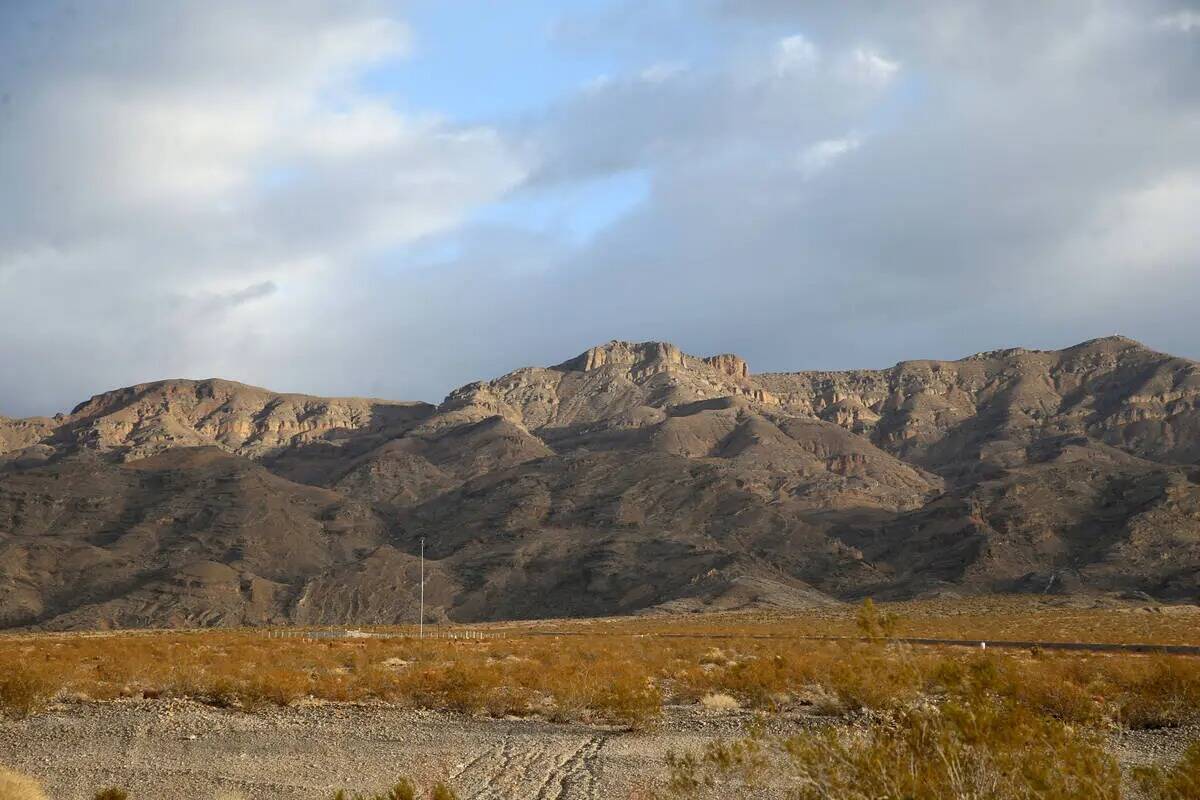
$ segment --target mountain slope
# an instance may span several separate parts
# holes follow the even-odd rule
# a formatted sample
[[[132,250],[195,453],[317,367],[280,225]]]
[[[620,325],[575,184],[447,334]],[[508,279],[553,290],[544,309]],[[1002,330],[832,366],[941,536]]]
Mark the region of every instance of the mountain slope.
[[[236,625],[292,622],[413,620],[419,539],[427,539],[430,618],[480,619],[805,604],[872,595],[898,598],[932,592],[1144,592],[1171,599],[1200,596],[1200,366],[1112,336],[1059,351],[1005,350],[949,362],[915,361],[878,371],[753,374],[738,356],[691,357],[670,344],[609,342],[553,367],[524,369],[453,391],[441,405],[286,395],[222,380],[157,382],[101,394],[56,419],[0,420],[0,626]]]

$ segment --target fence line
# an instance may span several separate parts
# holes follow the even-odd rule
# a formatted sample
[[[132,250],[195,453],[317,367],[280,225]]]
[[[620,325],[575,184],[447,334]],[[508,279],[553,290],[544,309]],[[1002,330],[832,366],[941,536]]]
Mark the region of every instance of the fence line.
[[[666,631],[643,632],[506,629],[487,630],[469,629],[446,629],[427,626],[423,637],[416,631],[367,632],[354,630],[267,629],[266,636],[273,639],[299,639],[311,641],[337,639],[392,639],[485,640],[530,637],[591,637],[672,638],[782,640],[821,642],[864,642],[870,639],[854,636],[824,636],[778,633],[701,632]],[[919,646],[961,647],[1009,649],[1034,649],[1099,653],[1116,652],[1148,654],[1200,656],[1200,646],[1193,645],[1139,643],[1107,643],[962,639],[905,637],[894,637],[887,642]]]
[[[345,639],[349,640],[364,639],[415,639],[468,640],[473,641],[500,638],[507,638],[505,633],[472,629],[444,629],[427,627],[423,635],[416,631],[370,632],[355,630],[314,630],[287,628],[272,628],[265,631],[267,639],[297,639],[307,641]]]

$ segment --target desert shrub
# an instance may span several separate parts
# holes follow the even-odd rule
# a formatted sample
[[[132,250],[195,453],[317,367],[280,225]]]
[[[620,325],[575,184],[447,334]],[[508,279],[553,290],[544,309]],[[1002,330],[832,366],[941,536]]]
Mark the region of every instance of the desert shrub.
[[[710,694],[725,694],[737,699],[740,704],[757,709],[775,709],[828,674],[833,663],[844,656],[842,649],[835,650],[823,645],[781,641],[769,643],[745,643],[736,650],[720,651],[712,649],[699,651],[697,665],[688,665],[672,675],[672,697],[683,702],[695,702]]]
[[[1185,724],[1200,718],[1200,659],[1117,654],[1100,656],[967,651],[905,646],[886,641],[895,629],[894,606],[836,609],[827,617],[735,617],[570,623],[574,634],[474,641],[393,639],[335,640],[268,639],[253,631],[168,632],[75,637],[44,635],[13,638],[0,647],[0,715],[26,715],[44,707],[53,696],[99,699],[122,697],[187,698],[224,707],[247,709],[289,704],[306,695],[329,701],[379,700],[416,707],[496,715],[543,714],[558,721],[602,721],[641,727],[655,720],[663,703],[694,703],[709,695],[728,695],[745,707],[770,710],[795,702],[812,704],[825,714],[861,710],[894,711],[925,702],[1008,698],[1067,723],[1089,725],[1116,722],[1133,728]],[[904,626],[915,635],[1001,635],[1031,639],[1034,632],[1097,630],[1095,636],[1187,639],[1180,625],[1107,612],[1078,611],[1020,615],[1001,606],[996,614],[916,616],[906,609]],[[809,634],[854,636],[859,621],[876,642],[845,644],[816,643],[797,638]],[[707,634],[720,634],[718,650]]]
[[[1028,680],[1014,683],[1012,695],[1032,708],[1064,721],[1085,724],[1093,724],[1098,722],[1104,717],[1104,707],[1086,687],[1068,681],[1040,678],[1033,674]]]
[[[702,665],[717,666],[726,666],[731,660],[727,654],[720,648],[713,647],[709,649],[700,657],[699,662]]]
[[[600,692],[601,678],[587,666],[583,666],[567,679],[554,679],[543,681],[542,685],[553,701],[551,717],[554,721],[567,721],[582,715],[589,709],[595,706],[596,700]]]
[[[700,755],[668,753],[666,760],[668,771],[667,788],[669,793],[676,796],[691,797],[701,796],[705,791],[716,791],[726,788],[728,784],[755,785],[768,769],[769,763],[764,744],[755,736],[732,742],[718,741],[707,743]]]
[[[878,798],[920,798],[924,800],[959,800],[966,797],[993,800],[1119,800],[1120,773],[1115,761],[1097,742],[1056,720],[1040,716],[1010,700],[980,701],[900,711],[862,731],[828,730],[786,739],[751,739],[730,745],[708,747],[701,756],[670,757],[668,793],[681,798],[746,796],[759,786],[789,786],[798,800],[874,800]]]
[[[402,778],[390,789],[386,792],[368,795],[360,794],[350,795],[344,790],[337,790],[331,800],[414,800],[417,796],[415,785],[406,778]]]
[[[406,778],[402,779],[385,793],[367,794],[356,793],[352,795],[343,789],[337,790],[332,796],[332,800],[416,800],[418,793],[415,785]],[[428,796],[433,800],[457,800],[457,794],[447,785],[439,781],[432,788]]]
[[[715,674],[711,682],[714,688],[722,693],[730,694],[753,708],[766,708],[773,707],[778,696],[791,690],[801,683],[796,671],[794,662],[779,654],[754,657],[733,663]]]
[[[900,619],[895,613],[880,611],[871,598],[867,598],[862,603],[858,610],[856,617],[856,624],[861,634],[872,641],[878,641],[893,638]]]
[[[46,800],[46,796],[38,782],[29,777],[0,766],[0,799],[5,800]]]
[[[609,680],[601,684],[601,690],[594,699],[592,708],[599,716],[608,721],[623,723],[635,729],[647,728],[662,713],[663,697],[661,691],[654,681],[636,671],[610,676]]]
[[[501,684],[501,675],[498,670],[482,665],[455,661],[446,666],[433,667],[411,673],[401,687],[416,705],[438,708],[464,713],[476,713],[486,710],[491,695],[498,690]]]
[[[1117,720],[1129,728],[1155,728],[1172,727],[1188,723],[1200,718],[1200,661],[1162,656],[1111,668],[1114,680],[1118,685]]]
[[[0,674],[0,713],[19,718],[28,716],[44,709],[61,687],[60,681],[45,668],[34,668],[17,664],[5,666]]]
[[[1194,800],[1200,796],[1200,741],[1190,746],[1179,763],[1170,769],[1154,768],[1140,768],[1135,771],[1135,778],[1145,794],[1155,800]]]
[[[286,706],[307,695],[309,691],[310,681],[307,673],[298,670],[282,668],[264,668],[257,671],[238,685],[220,691],[238,697],[245,708],[252,709],[273,705]]]
[[[408,779],[402,779],[384,796],[384,800],[415,800],[416,796],[416,790],[414,785]]]
[[[913,701],[923,688],[924,678],[917,662],[909,658],[874,650],[866,646],[846,649],[842,657],[834,660],[820,679],[821,684],[833,694],[845,710],[871,709],[876,710],[897,708]]]
[[[1073,659],[1058,659],[1040,662],[1036,667],[1023,665],[1010,659],[1001,662],[997,661],[997,681],[992,688],[1005,696],[1014,698],[1032,710],[1066,722],[1082,724],[1097,724],[1107,715],[1107,709],[1103,702],[1102,688],[1097,682],[1098,675],[1074,669],[1081,663]]]
[[[740,709],[741,705],[736,698],[726,694],[711,693],[701,697],[699,702],[704,708],[715,711],[728,711]]]
[[[93,800],[129,800],[129,793],[117,787],[112,787],[97,791],[93,797]]]

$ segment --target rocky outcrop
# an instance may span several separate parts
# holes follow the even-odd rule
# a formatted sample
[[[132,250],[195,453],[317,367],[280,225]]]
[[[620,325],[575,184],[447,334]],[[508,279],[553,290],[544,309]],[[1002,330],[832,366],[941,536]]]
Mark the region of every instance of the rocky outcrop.
[[[1112,336],[1059,351],[1000,350],[953,361],[909,361],[885,370],[756,374],[735,354],[694,357],[665,342],[609,342],[550,368],[530,367],[453,390],[441,405],[283,394],[222,380],[153,382],[97,395],[66,416],[0,422],[0,625],[51,628],[408,621],[413,616],[413,567],[422,537],[427,542],[430,613],[457,620],[820,603],[869,595],[898,598],[943,591],[1141,592],[1164,598],[1197,598],[1200,584],[1200,366]]]
[[[748,365],[744,359],[733,354],[720,354],[702,359],[708,364],[718,371],[735,378],[748,380],[750,376]]]
[[[0,416],[0,458],[7,453],[17,452],[36,445],[49,435],[60,421],[48,418],[13,419]]]
[[[1061,351],[1006,350],[983,353],[954,362],[916,361],[877,371],[783,373],[755,376],[755,380],[777,396],[783,408],[795,414],[817,416],[869,436],[877,445],[935,468],[977,451],[983,440],[999,428],[1006,437],[1022,443],[1032,441],[1048,432],[1089,436],[1134,454],[1175,463],[1197,463],[1200,452],[1200,364],[1152,351],[1125,336],[1093,340]]]
[[[572,359],[558,366],[562,369],[572,371],[588,371],[607,366],[639,368],[643,371],[657,367],[675,366],[686,367],[688,359],[679,348],[669,343],[657,342],[632,343],[614,340],[604,345],[592,348]]]
[[[263,459],[287,450],[322,443],[339,448],[364,437],[386,438],[400,434],[434,411],[428,404],[349,398],[326,398],[278,393],[225,380],[172,380],[133,386],[95,396],[52,424],[41,426],[42,440],[52,431],[56,442],[116,454],[128,460],[143,458],[176,447],[214,446],[228,452]]]

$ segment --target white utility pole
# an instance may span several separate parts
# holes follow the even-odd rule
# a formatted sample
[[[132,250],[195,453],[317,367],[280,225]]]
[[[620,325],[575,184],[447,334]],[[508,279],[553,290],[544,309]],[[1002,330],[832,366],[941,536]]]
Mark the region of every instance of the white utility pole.
[[[424,608],[424,586],[425,582],[424,573],[424,555],[425,537],[420,538],[420,607],[419,630],[419,638],[423,638]]]

